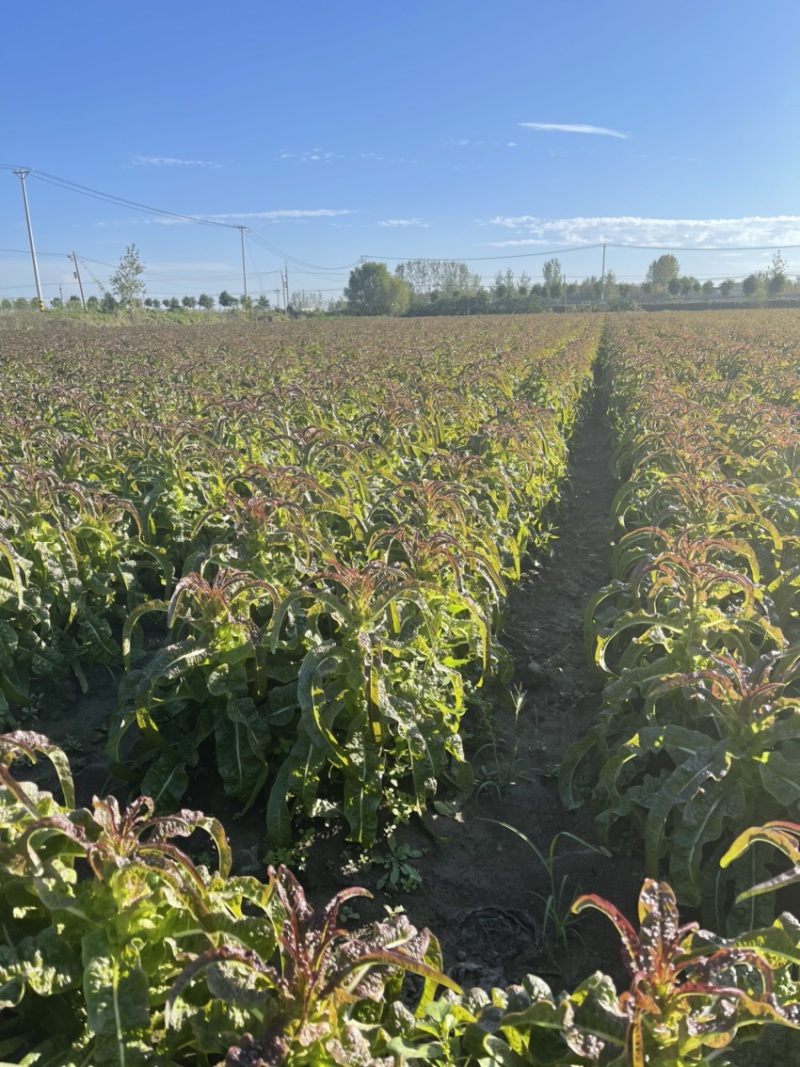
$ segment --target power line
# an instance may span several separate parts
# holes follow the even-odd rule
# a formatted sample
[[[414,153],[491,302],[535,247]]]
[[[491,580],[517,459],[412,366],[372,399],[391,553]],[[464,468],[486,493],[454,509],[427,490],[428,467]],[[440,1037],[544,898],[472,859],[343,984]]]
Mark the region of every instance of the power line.
[[[31,170],[31,174],[39,180],[85,196],[159,216],[189,223],[208,225],[231,229],[236,227],[230,224],[217,221],[199,216],[192,216],[164,210],[93,189],[42,171]]]
[[[450,263],[490,261],[529,258],[545,256],[557,256],[582,251],[589,251],[602,248],[603,244],[599,244],[577,246],[577,247],[527,253],[520,253],[496,256],[464,257],[451,258],[443,257],[414,257],[380,256],[365,254],[362,259],[408,262],[439,262]],[[607,243],[607,247],[622,247],[612,245]]]
[[[325,272],[330,271],[338,271],[349,270],[358,264],[351,264],[333,267],[327,267],[315,264],[311,264],[289,254],[267,241],[249,227],[246,227],[247,236],[253,241],[264,249],[281,258],[299,266]]]

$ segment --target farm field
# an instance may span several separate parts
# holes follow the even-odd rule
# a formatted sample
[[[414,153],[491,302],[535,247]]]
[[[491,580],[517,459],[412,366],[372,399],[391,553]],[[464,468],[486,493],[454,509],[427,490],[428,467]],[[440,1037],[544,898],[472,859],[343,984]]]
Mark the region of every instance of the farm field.
[[[800,787],[800,319],[792,312],[685,315],[551,316],[459,320],[227,324],[222,328],[0,329],[0,676],[2,835],[0,902],[10,941],[0,952],[2,1056],[14,1063],[364,1063],[691,1064],[767,1020],[797,1050],[800,1018],[798,922],[776,915],[775,893],[745,894],[797,864]],[[619,936],[605,917],[569,913],[580,892],[579,910],[599,909],[615,920],[627,949],[626,970],[617,964]],[[638,939],[600,898],[609,899],[633,921],[643,877],[649,878],[640,900]],[[681,913],[717,933],[675,932],[674,891]],[[800,912],[784,875],[778,907]],[[322,917],[316,927],[293,870]],[[781,821],[752,844],[747,829]],[[41,1023],[43,997],[58,1024]]]

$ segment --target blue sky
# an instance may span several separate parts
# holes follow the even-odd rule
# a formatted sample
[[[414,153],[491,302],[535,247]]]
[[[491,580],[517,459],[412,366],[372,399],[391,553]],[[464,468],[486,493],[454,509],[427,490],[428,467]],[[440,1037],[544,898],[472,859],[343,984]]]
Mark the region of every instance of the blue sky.
[[[800,3],[782,0],[759,5],[735,0],[676,0],[655,6],[621,0],[574,0],[570,5],[512,0],[493,6],[468,0],[406,0],[405,4],[320,0],[283,4],[236,0],[227,3],[77,0],[72,5],[44,1],[33,14],[18,3],[5,7],[0,45],[3,110],[0,163],[33,168],[27,187],[46,298],[75,292],[68,252],[75,251],[102,283],[131,241],[142,252],[150,296],[242,292],[239,224],[248,227],[246,250],[250,292],[271,294],[287,261],[291,288],[338,294],[360,255],[394,262],[417,257],[464,259],[487,279],[508,267],[540,279],[544,253],[556,252],[568,278],[601,273],[600,243],[648,246],[643,250],[608,248],[606,263],[620,279],[640,280],[660,247],[722,248],[726,251],[675,251],[684,272],[703,278],[741,277],[770,263],[770,251],[737,251],[742,246],[781,246],[792,275],[799,274],[800,226],[800,82],[797,78]],[[0,169],[0,295],[34,295],[19,179]],[[42,177],[49,175],[140,204],[228,225],[182,223],[80,194]]]

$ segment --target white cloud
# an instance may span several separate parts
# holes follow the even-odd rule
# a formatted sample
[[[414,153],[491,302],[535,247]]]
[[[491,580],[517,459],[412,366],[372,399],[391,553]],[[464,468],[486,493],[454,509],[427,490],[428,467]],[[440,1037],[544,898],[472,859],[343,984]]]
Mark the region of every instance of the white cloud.
[[[379,162],[385,162],[385,157],[374,152],[360,152],[353,154],[339,153],[321,148],[313,148],[313,149],[296,152],[285,150],[280,151],[277,158],[281,160],[297,160],[301,162],[318,162],[329,163],[334,160],[365,160]],[[405,162],[401,158],[400,162]]]
[[[775,246],[800,244],[800,216],[787,216],[766,217],[756,216],[728,219],[662,219],[623,216],[617,217],[579,217],[564,219],[546,219],[533,216],[496,216],[489,223],[514,231],[515,237],[489,243],[495,247],[559,244],[625,244],[652,247],[685,247]]]
[[[141,221],[150,222],[162,225],[178,225],[194,221],[230,222],[234,225],[236,221],[245,220],[261,220],[274,222],[287,221],[306,221],[317,218],[329,218],[352,215],[358,213],[349,209],[321,209],[287,209],[251,212],[233,212],[203,215],[196,215],[188,216],[184,219],[179,218],[157,217]]]
[[[519,145],[515,142],[511,141],[506,144],[507,149],[508,148],[514,148],[518,146]]]
[[[391,219],[377,222],[379,226],[393,228],[406,228],[410,227],[427,228],[429,224],[418,218],[413,218],[409,219]]]
[[[581,134],[598,135],[621,139],[627,139],[629,135],[613,129],[584,124],[563,124],[527,122],[517,124],[521,127],[543,132],[559,132],[575,134]]]
[[[180,158],[166,157],[135,156],[132,161],[134,166],[164,167],[184,166],[206,168],[219,169],[221,164],[211,161],[179,159]]]

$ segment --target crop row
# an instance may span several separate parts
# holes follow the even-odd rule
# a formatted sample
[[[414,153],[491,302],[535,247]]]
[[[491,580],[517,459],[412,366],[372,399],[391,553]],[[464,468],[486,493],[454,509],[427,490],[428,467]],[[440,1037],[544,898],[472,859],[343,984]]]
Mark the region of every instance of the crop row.
[[[505,670],[506,655],[495,643],[508,581],[519,577],[522,554],[549,539],[547,512],[566,470],[567,441],[592,374],[598,326],[539,321],[492,332],[473,324],[382,333],[379,328],[326,332],[324,348],[315,332],[225,334],[225,350],[173,352],[155,335],[103,337],[102,352],[82,344],[39,353],[15,344],[6,356],[0,427],[4,448],[0,478],[0,669],[8,719],[38,678],[74,671],[85,688],[88,666],[125,667],[111,727],[110,750],[114,768],[164,808],[180,803],[193,770],[211,753],[227,792],[246,808],[268,791],[268,831],[273,846],[290,843],[292,815],[346,819],[353,840],[374,841],[380,804],[391,791],[395,807],[421,810],[443,779],[467,794],[472,784],[458,728],[467,695],[478,692],[489,672]]]
[[[602,709],[589,733],[572,747],[561,768],[562,797],[570,808],[579,802],[575,771],[592,763],[593,801],[599,830],[604,838],[643,840],[647,873],[654,877],[665,869],[683,902],[700,905],[722,926],[742,921],[741,908],[728,913],[732,897],[715,872],[717,860],[734,835],[754,821],[796,817],[800,808],[800,459],[798,327],[791,319],[773,321],[705,320],[702,330],[687,322],[615,322],[606,337],[604,372],[618,438],[615,464],[624,481],[613,506],[620,535],[612,556],[612,581],[592,598],[585,619],[590,652],[607,678]],[[738,873],[739,886],[767,876],[764,855],[754,850],[749,871]]]
[[[146,796],[121,809],[114,797],[94,798],[93,809],[77,808],[67,756],[41,735],[20,731],[0,736],[0,909],[5,935],[0,951],[0,1057],[21,1067],[209,1067],[214,1064],[272,1067],[398,1067],[414,1061],[436,1067],[668,1067],[669,1063],[700,1067],[742,1029],[772,1023],[800,1029],[800,1016],[790,965],[798,963],[797,923],[789,916],[727,942],[680,920],[674,896],[668,885],[647,879],[640,894],[638,931],[610,903],[593,896],[579,897],[572,910],[599,909],[617,926],[632,985],[619,995],[611,979],[597,972],[570,993],[555,993],[535,975],[505,989],[464,991],[443,973],[439,946],[428,930],[417,931],[401,911],[353,932],[342,926],[343,904],[366,891],[348,887],[316,913],[295,877],[284,867],[268,869],[269,881],[230,875],[230,855],[223,829],[216,820],[187,809],[159,817]],[[799,826],[757,829],[733,847],[740,852],[756,837],[767,838],[796,863],[784,880],[800,880]],[[207,865],[195,864],[180,845],[198,830],[209,836],[217,857]],[[54,791],[42,790],[12,764],[49,761]],[[417,978],[416,988],[403,983],[407,973]]]

